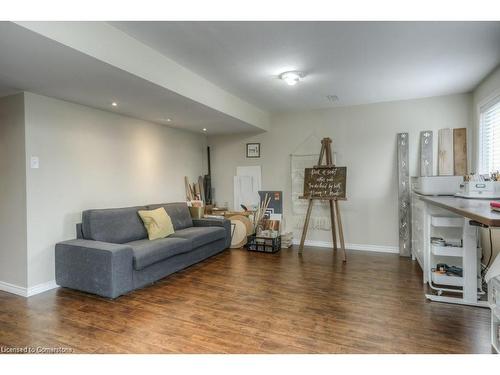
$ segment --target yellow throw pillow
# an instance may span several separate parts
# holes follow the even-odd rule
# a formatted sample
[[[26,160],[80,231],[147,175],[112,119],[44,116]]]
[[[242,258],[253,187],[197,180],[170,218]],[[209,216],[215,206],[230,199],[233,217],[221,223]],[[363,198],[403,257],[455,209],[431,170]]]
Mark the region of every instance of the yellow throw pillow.
[[[171,219],[163,207],[153,210],[141,210],[137,212],[141,218],[148,233],[149,240],[153,240],[167,237],[175,232],[173,226]]]

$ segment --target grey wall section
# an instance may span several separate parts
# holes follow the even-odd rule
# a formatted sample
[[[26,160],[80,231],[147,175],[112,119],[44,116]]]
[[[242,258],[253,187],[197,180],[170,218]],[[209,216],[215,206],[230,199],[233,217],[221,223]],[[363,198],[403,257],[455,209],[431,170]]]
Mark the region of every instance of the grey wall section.
[[[206,136],[199,134],[186,132],[108,112],[29,93],[25,95],[26,124],[26,159],[37,155],[40,160],[40,169],[27,169],[27,210],[28,286],[32,287],[54,279],[54,244],[75,237],[75,224],[81,220],[81,212],[86,209],[131,206],[185,200],[184,179],[185,174],[192,180],[203,173],[204,155],[206,148]]]
[[[330,136],[333,140],[333,151],[337,153],[337,165],[348,167],[347,193],[348,201],[340,203],[346,243],[384,246],[396,248],[398,244],[398,218],[396,133],[408,131],[410,138],[410,172],[412,176],[418,174],[419,133],[423,130],[434,130],[449,127],[471,127],[471,94],[461,94],[441,97],[327,109],[273,115],[271,122],[271,131],[262,134],[222,136],[209,137],[212,154],[213,175],[212,182],[215,188],[215,201],[233,203],[233,178],[239,165],[262,165],[263,190],[282,190],[284,194],[284,215],[290,219],[291,209],[290,199],[291,195],[290,154],[313,133],[318,139]],[[261,142],[261,157],[257,159],[246,159],[245,144],[249,142]],[[312,230],[308,234],[308,239],[331,242],[331,232]],[[319,153],[320,145],[319,141],[314,150]],[[300,238],[300,232],[295,231],[295,238]],[[437,136],[434,140],[437,151]],[[435,160],[434,169],[438,166]]]
[[[27,258],[26,227],[26,173],[24,117],[24,94],[0,98],[0,282],[11,284],[23,288],[27,287],[27,270],[26,266]]]

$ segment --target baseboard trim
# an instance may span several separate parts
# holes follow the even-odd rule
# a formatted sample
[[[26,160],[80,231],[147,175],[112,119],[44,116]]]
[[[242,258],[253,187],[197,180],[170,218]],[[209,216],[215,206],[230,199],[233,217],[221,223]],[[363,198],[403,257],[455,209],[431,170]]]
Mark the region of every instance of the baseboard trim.
[[[373,245],[365,244],[359,244],[345,243],[346,249],[352,250],[363,251],[379,252],[386,253],[392,253],[396,254],[399,253],[399,248],[394,246]],[[309,240],[305,240],[305,246],[309,246],[327,248],[333,248],[333,242],[323,241]],[[293,244],[297,245],[301,242],[297,239],[293,239]]]
[[[1,281],[0,282],[0,291],[2,291],[18,295],[23,297],[27,297],[27,288],[23,287],[13,284]]]
[[[54,289],[60,287],[56,284],[55,280],[51,280],[51,281],[33,286],[33,287],[28,288],[27,295],[27,297],[42,293],[49,290]]]
[[[29,288],[23,287],[13,284],[1,281],[0,282],[0,291],[2,291],[10,293],[24,297],[30,297],[43,292],[59,287],[54,280],[48,282],[40,284],[34,286]]]

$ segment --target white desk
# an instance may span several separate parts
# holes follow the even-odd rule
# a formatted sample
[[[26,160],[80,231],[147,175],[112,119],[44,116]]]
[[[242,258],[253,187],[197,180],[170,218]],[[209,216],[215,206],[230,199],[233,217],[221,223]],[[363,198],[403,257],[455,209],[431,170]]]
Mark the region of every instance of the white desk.
[[[413,243],[417,244],[414,255],[419,261],[424,273],[424,282],[432,286],[430,270],[433,266],[431,261],[432,257],[430,241],[432,217],[449,212],[449,216],[460,217],[463,221],[461,226],[463,245],[461,256],[462,257],[463,279],[462,292],[456,297],[431,294],[426,294],[427,299],[435,301],[484,307],[488,307],[487,301],[480,301],[478,293],[478,275],[480,268],[478,263],[477,248],[477,227],[469,224],[471,220],[493,227],[500,227],[500,213],[490,211],[488,200],[473,200],[455,197],[441,197],[416,195],[413,199],[422,202],[420,207],[422,222],[421,239],[414,239]]]

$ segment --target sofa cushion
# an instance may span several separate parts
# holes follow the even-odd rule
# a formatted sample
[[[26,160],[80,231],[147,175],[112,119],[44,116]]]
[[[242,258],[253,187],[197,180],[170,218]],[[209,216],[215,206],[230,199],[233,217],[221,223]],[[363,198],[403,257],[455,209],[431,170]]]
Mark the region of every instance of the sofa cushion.
[[[152,210],[139,210],[138,213],[141,218],[148,233],[149,240],[152,240],[164,238],[174,233],[173,225],[171,219],[168,215],[163,207]]]
[[[212,242],[217,240],[225,238],[226,233],[224,228],[220,227],[190,227],[177,231],[169,237],[172,238],[182,238],[191,240],[193,244],[193,248],[196,248]]]
[[[121,208],[105,209],[97,209],[87,210],[82,213],[82,231],[85,239],[122,244],[132,241],[147,238],[147,233],[142,221],[138,215],[138,211],[146,209],[145,205],[136,207]]]
[[[155,263],[179,254],[185,253],[192,250],[193,246],[191,241],[183,238],[177,238],[167,237],[169,238],[158,239],[153,241],[146,239],[129,242],[127,245],[131,247],[133,252],[133,259],[134,269],[141,270]]]
[[[175,231],[193,226],[193,223],[188,206],[185,202],[179,202],[175,203],[168,203],[149,205],[147,206],[149,210],[157,209],[158,208],[163,207],[171,218]]]

